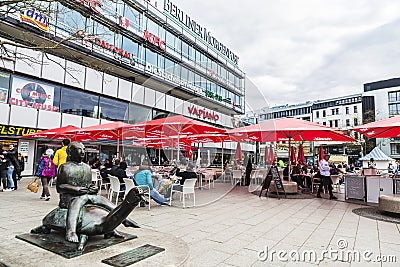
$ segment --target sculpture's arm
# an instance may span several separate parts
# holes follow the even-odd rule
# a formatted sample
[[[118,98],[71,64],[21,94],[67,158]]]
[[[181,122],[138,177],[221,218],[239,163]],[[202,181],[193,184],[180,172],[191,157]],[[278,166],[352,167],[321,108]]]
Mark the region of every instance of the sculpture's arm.
[[[76,186],[69,184],[59,184],[58,183],[57,188],[58,193],[63,194],[70,194],[81,195],[88,194],[89,192],[89,188],[84,187]]]

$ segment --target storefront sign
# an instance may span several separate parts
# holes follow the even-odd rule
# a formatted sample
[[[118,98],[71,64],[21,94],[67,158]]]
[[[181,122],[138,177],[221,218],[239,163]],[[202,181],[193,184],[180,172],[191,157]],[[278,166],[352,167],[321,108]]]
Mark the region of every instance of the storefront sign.
[[[151,33],[146,30],[145,29],[143,37],[142,38],[152,44],[158,47],[162,50],[165,50],[166,41],[164,40],[162,40],[157,36]]]
[[[26,135],[31,134],[42,131],[42,130],[35,129],[33,128],[21,127],[5,125],[0,125],[0,135],[5,136],[22,136]]]
[[[82,30],[77,30],[77,35],[82,38],[83,42],[83,44],[87,46],[92,43],[97,46],[108,50],[114,54],[114,58],[118,59],[121,58],[125,58],[131,60],[131,64],[134,64],[134,59],[133,61],[134,56],[129,52],[115,46],[91,34],[88,34]]]
[[[189,114],[197,116],[199,118],[208,119],[216,121],[220,120],[219,119],[219,115],[214,113],[213,111],[209,111],[205,109],[197,109],[196,106],[189,106],[188,108]]]
[[[181,80],[178,78],[177,78],[171,74],[166,72],[162,69],[156,67],[148,63],[146,63],[145,69],[148,73],[156,75],[165,79],[169,81],[192,90],[198,93],[200,93],[200,89],[190,84],[186,81]]]
[[[11,93],[11,96],[9,100],[9,104],[21,106],[26,107],[30,107],[43,110],[54,111],[59,111],[58,107],[53,106],[54,87],[48,85],[35,82],[21,78],[13,78]]]
[[[238,64],[239,57],[232,52],[231,50],[221,43],[214,37],[211,34],[206,28],[204,28],[183,11],[175,4],[169,0],[165,0],[164,5],[164,10],[174,17],[188,28],[194,33],[199,36],[209,44],[216,49],[221,53],[226,56],[232,61],[236,64]]]
[[[34,8],[31,8],[31,9],[24,11],[21,15],[21,21],[28,24],[32,25],[44,31],[48,31],[49,29],[48,25],[48,21],[47,17],[39,12]]]
[[[101,8],[103,5],[103,3],[98,0],[75,0],[75,2],[76,2],[91,9],[91,11],[97,14],[98,14],[101,12],[96,8],[99,7]]]

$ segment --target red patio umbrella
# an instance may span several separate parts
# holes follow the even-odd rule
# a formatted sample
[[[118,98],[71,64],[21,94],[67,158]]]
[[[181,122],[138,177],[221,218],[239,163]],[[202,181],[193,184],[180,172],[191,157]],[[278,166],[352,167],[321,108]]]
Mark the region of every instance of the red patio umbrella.
[[[179,140],[182,135],[210,134],[221,134],[226,133],[226,129],[219,128],[203,122],[180,115],[176,115],[178,116],[174,116],[133,124],[134,128],[137,128],[138,132],[142,132],[144,137],[166,137],[177,136],[178,142],[178,146],[179,144]],[[179,146],[178,147],[179,152]]]
[[[289,117],[288,118],[284,118],[264,121],[258,124],[237,128],[228,131],[229,134],[239,141],[241,137],[242,139],[251,139],[255,141],[264,142],[289,141],[289,151],[291,151],[291,141],[333,141],[352,142],[356,141],[355,139],[341,131],[336,130],[332,128],[303,120]],[[289,159],[289,173],[290,171],[290,165],[291,161]]]
[[[303,146],[301,143],[298,150],[298,155],[297,159],[299,164],[304,165],[305,165],[306,160],[305,158]]]
[[[322,146],[323,145],[320,145],[319,152],[319,161],[323,159],[324,157],[324,150]]]
[[[368,138],[393,138],[400,137],[400,116],[395,116],[390,118],[377,121],[362,125],[353,128],[353,130],[363,134],[364,135]]]
[[[288,117],[290,118],[284,118],[264,121],[258,124],[237,128],[228,131],[228,133],[233,138],[240,140],[246,140],[250,139],[255,141],[264,142],[291,141],[335,141],[352,142],[356,141],[355,139],[341,131],[325,126],[299,119]]]
[[[142,136],[144,133],[137,128],[134,128],[132,124],[125,123],[118,121],[104,124],[91,126],[80,129],[73,130],[68,132],[74,134],[78,138],[86,138],[91,140],[89,141],[107,141],[112,140],[117,141],[117,156],[119,156],[119,145],[120,141],[128,138],[129,137]]]
[[[276,159],[274,151],[272,144],[270,144],[270,151],[269,153],[271,165],[274,165],[276,161]]]
[[[296,165],[297,160],[296,159],[295,149],[293,145],[291,148],[289,158],[290,156],[290,161],[292,165]]]
[[[65,126],[63,127],[50,129],[31,134],[26,135],[21,138],[34,139],[47,139],[58,140],[62,140],[67,138],[72,140],[73,141],[80,141],[84,139],[78,139],[76,138],[74,133],[67,133],[73,130],[77,130],[81,129],[81,128],[70,125],[69,126]]]
[[[265,156],[264,154],[265,159],[265,163],[266,165],[270,165],[271,163],[271,158],[269,154],[268,148],[269,147],[265,146]]]
[[[237,146],[234,159],[235,159],[236,162],[241,163],[242,161],[242,151],[241,146],[239,141],[237,144]]]

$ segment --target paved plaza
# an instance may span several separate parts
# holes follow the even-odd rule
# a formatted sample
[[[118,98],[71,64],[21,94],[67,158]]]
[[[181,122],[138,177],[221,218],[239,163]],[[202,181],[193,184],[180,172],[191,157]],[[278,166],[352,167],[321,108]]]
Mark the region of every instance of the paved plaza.
[[[58,205],[58,197],[53,186],[51,190],[52,198],[47,202],[39,199],[39,194],[27,192],[24,188],[30,179],[24,177],[18,191],[0,193],[1,204],[0,209],[0,262],[8,266],[107,266],[101,260],[134,248],[146,242],[166,248],[165,252],[137,263],[132,266],[296,266],[399,266],[400,258],[400,232],[399,225],[365,218],[354,214],[352,210],[362,206],[338,201],[332,201],[325,199],[291,199],[261,198],[248,192],[246,187],[236,187],[222,198],[210,204],[194,208],[185,208],[153,205],[150,211],[145,208],[136,208],[129,216],[141,225],[143,229],[136,229],[120,227],[120,231],[138,235],[137,241],[131,246],[123,243],[72,259],[67,259],[17,239],[15,235],[27,233],[34,227],[39,225],[44,215]],[[224,195],[220,190],[212,189],[199,193],[197,197],[215,194]],[[397,263],[388,263],[374,262],[380,254],[385,261],[397,259]],[[343,254],[354,256],[355,262],[343,262]],[[325,255],[325,259],[319,262],[320,255]]]

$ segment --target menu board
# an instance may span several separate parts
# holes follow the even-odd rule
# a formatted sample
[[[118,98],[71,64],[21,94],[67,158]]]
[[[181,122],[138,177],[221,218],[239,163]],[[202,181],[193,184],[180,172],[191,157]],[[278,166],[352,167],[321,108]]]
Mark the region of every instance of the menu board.
[[[278,198],[279,198],[279,191],[283,191],[286,198],[286,193],[284,189],[283,184],[278,171],[277,166],[271,166],[270,170],[269,171],[262,184],[262,187],[260,191],[259,197],[261,197],[263,189],[264,190],[266,190],[266,192],[265,196],[267,196],[268,191],[271,184],[272,179],[274,180],[274,184]]]
[[[346,199],[358,199],[365,200],[365,177],[363,176],[354,176],[356,175],[348,176],[346,174],[345,179],[345,187]]]
[[[279,190],[283,190],[284,192],[284,189],[281,178],[280,177],[279,173],[276,167],[272,167],[274,168],[271,168],[271,170],[274,180],[276,187]]]

